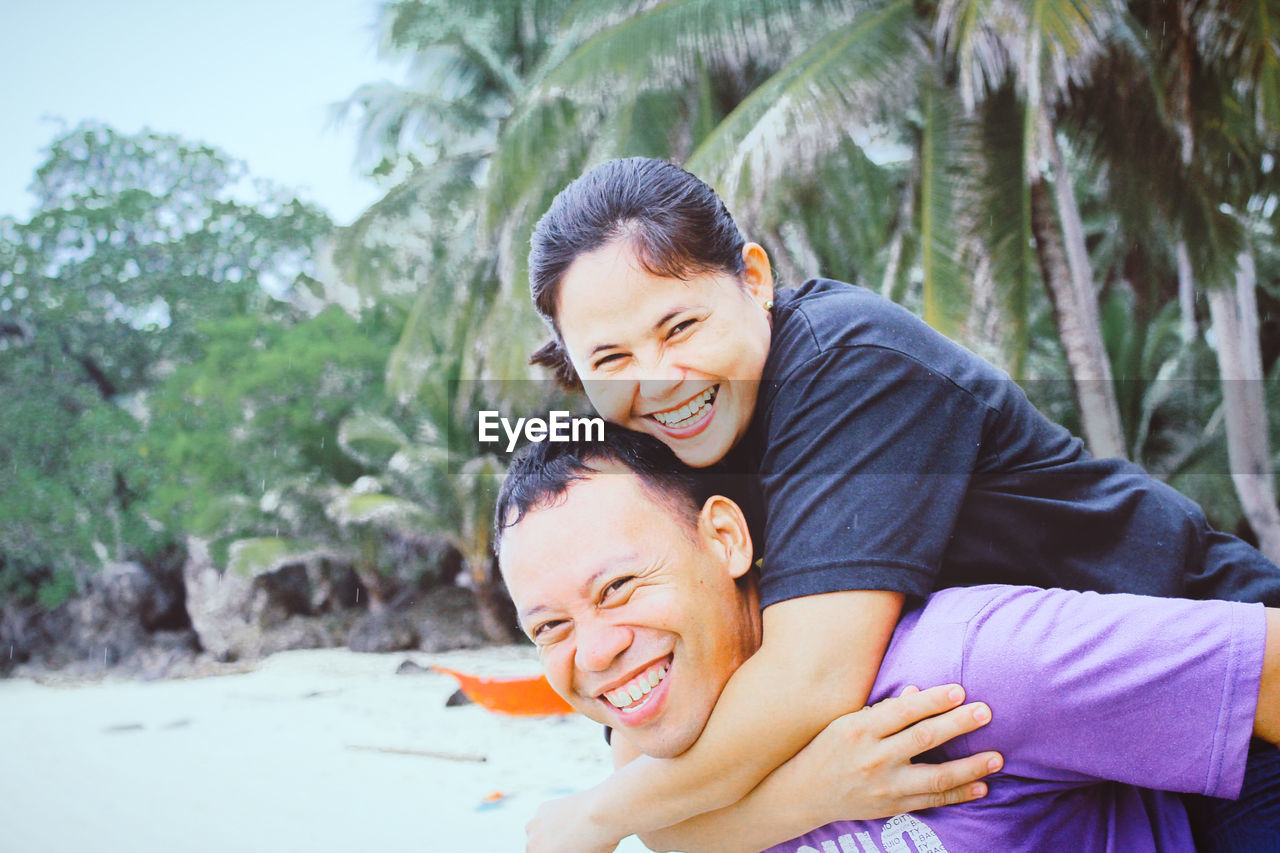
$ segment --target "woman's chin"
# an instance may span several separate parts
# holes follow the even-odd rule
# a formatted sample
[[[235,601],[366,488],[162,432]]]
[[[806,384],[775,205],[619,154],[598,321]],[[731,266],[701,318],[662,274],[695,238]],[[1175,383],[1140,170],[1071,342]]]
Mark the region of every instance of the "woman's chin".
[[[660,433],[656,436],[662,440],[685,465],[695,468],[707,467],[719,462],[728,452],[730,447],[727,442],[718,439],[714,432],[708,431],[691,438],[674,438]]]
[[[671,449],[684,464],[694,468],[708,467],[718,462],[731,450],[736,437],[726,419],[728,411],[715,405],[704,420],[679,428],[670,428],[648,416],[635,417],[620,425],[632,430],[654,436]]]

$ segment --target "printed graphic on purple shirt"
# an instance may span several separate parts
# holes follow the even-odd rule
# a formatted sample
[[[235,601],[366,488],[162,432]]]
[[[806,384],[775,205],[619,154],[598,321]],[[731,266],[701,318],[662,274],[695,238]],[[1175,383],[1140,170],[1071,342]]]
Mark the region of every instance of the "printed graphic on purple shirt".
[[[993,709],[992,723],[939,749],[930,760],[946,760],[993,748],[1005,756],[1005,769],[990,778],[990,796],[977,802],[870,821],[840,821],[769,849],[771,853],[973,853],[1026,850],[1120,851],[1194,851],[1182,801],[1170,790],[1233,798],[1240,790],[1257,699],[1265,640],[1264,607],[1254,604],[1151,598],[1017,587],[976,587],[943,590],[901,619],[872,692],[873,702],[900,693],[904,686],[963,683],[970,700],[986,701]]]

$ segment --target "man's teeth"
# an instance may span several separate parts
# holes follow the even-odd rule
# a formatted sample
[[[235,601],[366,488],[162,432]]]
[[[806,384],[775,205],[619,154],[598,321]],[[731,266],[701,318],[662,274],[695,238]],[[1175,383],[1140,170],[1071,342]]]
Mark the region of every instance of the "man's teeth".
[[[660,665],[642,674],[627,684],[605,694],[605,698],[616,707],[622,709],[633,704],[646,695],[666,677],[668,670],[667,665]]]
[[[696,420],[704,415],[708,406],[715,396],[716,386],[712,386],[679,408],[668,412],[653,413],[653,417],[665,426],[676,427],[684,426],[686,421]]]

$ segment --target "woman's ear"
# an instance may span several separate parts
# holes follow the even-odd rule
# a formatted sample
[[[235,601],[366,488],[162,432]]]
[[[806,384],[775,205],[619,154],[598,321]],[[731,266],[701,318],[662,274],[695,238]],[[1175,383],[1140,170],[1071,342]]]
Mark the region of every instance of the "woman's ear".
[[[771,265],[766,252],[760,244],[748,241],[741,250],[745,267],[742,278],[753,298],[763,306],[767,303],[771,304],[774,297],[774,286]]]
[[[753,545],[747,523],[740,507],[727,497],[714,495],[705,502],[699,515],[698,527],[699,533],[715,555],[723,560],[730,577],[737,579],[751,569],[753,554]]]

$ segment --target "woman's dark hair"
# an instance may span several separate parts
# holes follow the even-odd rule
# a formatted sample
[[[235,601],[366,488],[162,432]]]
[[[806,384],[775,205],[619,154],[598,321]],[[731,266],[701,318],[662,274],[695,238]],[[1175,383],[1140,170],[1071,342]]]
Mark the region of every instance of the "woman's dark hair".
[[[563,276],[576,258],[621,238],[631,241],[642,269],[656,276],[684,279],[703,272],[724,271],[734,275],[742,274],[744,238],[719,196],[703,181],[672,163],[640,157],[608,161],[593,168],[562,189],[534,228],[529,259],[530,289],[536,309],[553,331],[554,339],[533,354],[530,363],[551,367],[562,384],[575,387],[579,381],[568,359],[557,322],[557,299]]]

